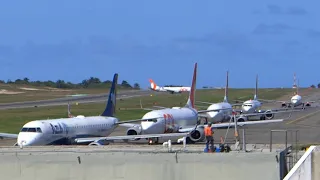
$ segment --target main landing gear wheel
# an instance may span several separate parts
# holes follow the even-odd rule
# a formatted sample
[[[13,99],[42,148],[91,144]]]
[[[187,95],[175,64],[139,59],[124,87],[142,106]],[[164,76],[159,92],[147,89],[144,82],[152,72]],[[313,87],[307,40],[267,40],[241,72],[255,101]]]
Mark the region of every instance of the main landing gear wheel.
[[[149,146],[150,145],[154,144],[158,144],[159,142],[159,138],[149,138],[148,141]]]

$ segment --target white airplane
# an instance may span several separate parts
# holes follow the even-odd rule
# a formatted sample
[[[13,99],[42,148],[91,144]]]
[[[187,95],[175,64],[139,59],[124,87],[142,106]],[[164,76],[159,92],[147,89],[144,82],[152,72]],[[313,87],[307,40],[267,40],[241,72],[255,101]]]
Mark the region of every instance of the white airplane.
[[[310,107],[312,103],[315,103],[315,101],[308,101],[304,102],[301,95],[299,95],[299,80],[297,85],[296,83],[296,75],[294,72],[294,83],[293,88],[297,89],[295,90],[297,91],[293,93],[295,94],[291,97],[290,102],[282,101],[277,101],[280,102],[282,107],[287,108],[287,107],[290,108],[292,107],[293,108],[297,107],[302,106],[302,108],[306,107]]]
[[[150,85],[150,89],[154,91],[165,92],[170,92],[171,94],[178,93],[186,92],[190,92],[190,87],[186,87],[180,86],[182,87],[177,86],[169,87],[170,86],[166,87],[168,86],[161,87],[163,86],[159,86],[151,79],[149,79]]]
[[[237,106],[242,104],[230,104],[228,101],[228,84],[229,74],[227,70],[226,86],[225,89],[225,94],[223,102],[215,103],[214,103],[199,101],[200,103],[209,104],[211,105],[206,109],[209,110],[213,110],[213,111],[202,114],[198,116],[200,116],[206,118],[208,122],[209,121],[213,123],[219,123],[228,121],[232,118],[234,117],[234,112],[235,114],[233,107]],[[260,120],[271,119],[274,117],[272,115],[271,117],[269,112],[265,112],[259,111],[258,115],[255,111],[249,111],[248,113],[244,113],[240,115],[235,115],[235,118],[236,116],[238,122],[243,122],[249,119],[247,118],[251,116],[255,116],[259,115],[261,117]],[[253,101],[246,101],[245,107],[247,107],[248,103],[250,106],[252,102],[253,107],[259,107],[260,103],[256,98],[256,94],[255,96],[255,100]]]
[[[148,120],[146,121],[142,121],[141,124],[128,124],[130,123],[123,124],[128,127],[126,135],[132,135],[133,137],[139,135],[155,134],[164,133],[163,138],[165,134],[177,133],[175,134],[184,133],[188,133],[186,138],[188,143],[200,142],[204,140],[204,127],[207,125],[199,125],[198,118],[198,114],[208,112],[213,110],[197,111],[194,106],[196,86],[197,63],[195,63],[191,89],[189,95],[188,101],[184,107],[180,107],[164,108],[150,111],[143,116],[143,119],[153,119],[157,117],[162,117],[157,119],[157,121]],[[254,124],[269,123],[280,122],[284,119],[280,119],[278,120],[261,121],[247,122],[240,122],[236,124],[240,126]],[[95,137],[97,138],[82,138],[76,139],[80,142],[96,141],[103,140],[107,140],[107,138]],[[219,127],[223,127],[234,126],[237,122],[232,122],[228,123],[221,123],[212,125],[213,128]],[[159,137],[150,137],[146,138],[150,144],[154,143],[158,143]],[[139,140],[139,138],[132,138],[136,140]]]
[[[118,74],[115,74],[114,76],[112,85],[106,107],[103,113],[99,116],[93,116],[89,117],[79,116],[73,117],[70,112],[68,107],[68,118],[55,119],[43,120],[37,120],[26,123],[18,134],[0,133],[0,137],[13,138],[17,138],[17,142],[15,145],[23,146],[42,145],[65,145],[87,143],[85,142],[77,142],[76,139],[82,137],[102,137],[109,136],[113,132],[115,128],[122,124],[143,121],[156,120],[157,117],[145,119],[140,119],[125,121],[120,121],[115,117],[116,101],[116,89]],[[109,140],[126,139],[132,139],[132,136],[128,137],[120,136],[116,136],[112,137],[109,137]],[[158,137],[160,136],[154,134],[147,136],[138,136],[135,138]],[[186,133],[184,134],[172,134],[169,136],[182,136],[188,134]],[[94,142],[88,145],[94,145],[101,144],[104,142]]]

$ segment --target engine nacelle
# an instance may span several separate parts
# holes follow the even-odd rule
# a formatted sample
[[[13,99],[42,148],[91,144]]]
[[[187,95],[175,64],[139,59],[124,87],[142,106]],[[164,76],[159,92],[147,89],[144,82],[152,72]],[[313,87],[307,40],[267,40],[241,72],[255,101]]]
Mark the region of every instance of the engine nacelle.
[[[126,133],[128,135],[140,135],[142,131],[141,126],[135,126],[130,128],[129,128]]]
[[[265,110],[265,115],[266,119],[268,119],[269,120],[274,118],[274,112],[273,114],[271,110],[267,110],[266,112]]]
[[[192,132],[188,138],[193,142],[199,142],[204,140],[205,138],[204,129],[202,128],[198,128]]]
[[[102,140],[98,141],[95,141],[88,144],[88,146],[98,146],[109,145],[109,142],[107,141]]]
[[[237,122],[244,122],[248,120],[249,119],[245,116],[241,116],[237,118]]]

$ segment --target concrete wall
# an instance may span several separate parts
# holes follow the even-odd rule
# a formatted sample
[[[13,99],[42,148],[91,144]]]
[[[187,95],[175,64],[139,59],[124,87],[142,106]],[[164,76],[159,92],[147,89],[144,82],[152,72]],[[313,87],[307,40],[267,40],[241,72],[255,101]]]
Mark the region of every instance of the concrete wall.
[[[115,179],[142,180],[194,180],[198,179],[205,180],[219,179],[230,180],[235,179],[239,180],[243,179],[248,180],[279,180],[279,168],[275,157],[277,153],[220,153],[213,154],[193,153],[178,153],[177,156],[173,153],[160,153],[156,154],[150,153],[88,153],[60,152],[48,152],[44,153],[38,152],[32,152],[28,153],[0,153],[0,177],[4,180],[61,180],[85,180],[89,179],[96,180],[111,180]],[[78,161],[78,155],[80,158],[80,164]]]
[[[312,179],[315,180],[319,180],[320,178],[320,152],[313,152],[312,155]]]

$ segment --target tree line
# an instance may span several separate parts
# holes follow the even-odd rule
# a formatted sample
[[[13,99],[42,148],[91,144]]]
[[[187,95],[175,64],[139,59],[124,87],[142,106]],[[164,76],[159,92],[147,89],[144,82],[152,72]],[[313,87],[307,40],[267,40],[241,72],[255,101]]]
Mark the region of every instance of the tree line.
[[[55,82],[50,80],[46,81],[30,81],[29,78],[17,79],[14,81],[10,80],[10,79],[6,81],[0,79],[0,83],[5,84],[26,85],[38,86],[42,86],[56,88],[70,89],[87,88],[103,88],[110,87],[112,83],[113,82],[109,80],[103,81],[96,77],[91,77],[89,78],[84,80],[83,79],[81,83],[77,83],[65,82],[64,80],[60,80],[60,79],[56,81]],[[138,83],[134,83],[132,86],[128,81],[124,80],[123,80],[121,84],[118,84],[118,87],[122,88],[135,89],[140,89],[140,85]]]
[[[309,87],[313,88],[316,88],[316,86],[314,84]],[[320,83],[318,83],[317,88],[320,88]]]

